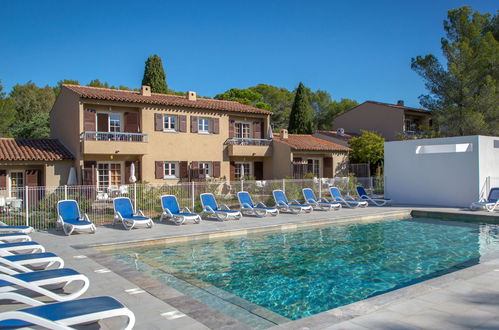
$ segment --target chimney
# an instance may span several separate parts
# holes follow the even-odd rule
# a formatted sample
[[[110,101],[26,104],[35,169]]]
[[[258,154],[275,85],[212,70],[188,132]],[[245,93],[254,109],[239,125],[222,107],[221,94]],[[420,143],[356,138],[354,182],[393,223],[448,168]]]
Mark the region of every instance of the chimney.
[[[281,139],[287,140],[288,138],[288,130],[286,129],[281,129],[280,134]]]
[[[404,100],[398,100],[397,103],[398,106],[404,106]]]
[[[192,91],[188,91],[187,94],[187,99],[190,101],[196,101],[197,97],[196,92]]]
[[[142,85],[140,94],[143,96],[151,96],[151,87],[146,85]]]
[[[337,131],[337,135],[342,136],[344,136],[345,130],[342,128],[338,128]]]

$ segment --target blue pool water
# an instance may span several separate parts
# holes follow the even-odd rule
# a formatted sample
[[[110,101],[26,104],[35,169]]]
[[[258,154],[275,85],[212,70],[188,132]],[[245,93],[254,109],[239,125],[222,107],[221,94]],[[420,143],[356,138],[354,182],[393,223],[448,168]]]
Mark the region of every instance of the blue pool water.
[[[144,263],[165,265],[176,278],[191,279],[209,284],[290,319],[294,320],[351,303],[452,271],[478,263],[484,254],[499,252],[499,229],[497,225],[464,223],[426,219],[412,219],[354,224],[338,224],[289,232],[270,232],[213,241],[196,241],[184,244],[137,248],[112,252],[117,258],[137,265],[137,259]]]

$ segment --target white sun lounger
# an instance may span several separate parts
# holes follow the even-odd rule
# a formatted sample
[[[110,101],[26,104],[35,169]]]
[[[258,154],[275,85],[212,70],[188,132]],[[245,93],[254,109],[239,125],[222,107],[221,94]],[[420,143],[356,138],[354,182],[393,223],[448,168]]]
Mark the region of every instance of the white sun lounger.
[[[125,197],[114,198],[113,202],[114,210],[115,214],[112,225],[113,225],[117,222],[121,222],[126,230],[130,230],[135,227],[143,227],[152,228],[154,223],[151,218],[145,217],[141,209],[136,212],[134,211],[130,198]]]
[[[102,296],[55,303],[22,309],[17,311],[9,311],[0,313],[0,328],[4,329],[21,328],[31,328],[34,326],[38,326],[49,329],[60,330],[73,329],[72,326],[83,324],[93,323],[104,319],[123,316],[127,318],[126,325],[120,329],[130,330],[134,327],[135,321],[135,316],[128,308],[112,297]]]
[[[492,188],[489,193],[489,195],[487,199],[483,199],[477,202],[475,202],[470,205],[470,209],[473,210],[481,209],[485,209],[490,212],[492,212],[495,210],[499,210],[499,187],[495,187],[497,188]]]
[[[361,200],[367,201],[369,205],[370,204],[376,206],[387,206],[391,204],[391,199],[388,199],[382,198],[376,195],[368,195],[363,186],[357,186],[356,189],[358,195]]]
[[[239,211],[230,210],[228,206],[224,204],[218,205],[215,198],[213,194],[209,193],[204,193],[200,195],[201,204],[202,202],[203,211],[200,216],[213,216],[220,221],[228,220],[232,218],[233,219],[239,220],[242,216],[241,212]]]
[[[20,254],[0,257],[0,272],[11,275],[16,275],[14,274],[43,270],[50,268],[64,268],[64,260],[53,253],[46,252],[44,253]]]
[[[160,218],[160,223],[164,219],[168,219],[172,221],[177,225],[181,225],[187,220],[192,220],[196,223],[200,223],[201,217],[197,214],[192,213],[187,207],[180,209],[176,196],[172,195],[164,195],[160,197],[162,208],[162,214]]]
[[[57,214],[58,212],[57,226],[62,229],[67,236],[71,235],[74,231],[79,232],[86,232],[95,233],[96,229],[95,225],[91,222],[86,214],[81,215],[78,204],[76,200],[62,200],[57,202]]]
[[[18,290],[28,290],[56,301],[66,301],[76,299],[88,290],[89,283],[88,278],[84,275],[72,269],[65,268],[56,269],[28,272],[14,275],[0,274],[0,300],[11,300],[35,306],[42,305],[42,302],[26,295]],[[72,293],[64,294],[56,293],[48,288],[55,289],[63,288],[69,284],[77,282],[82,285]]]
[[[363,207],[367,207],[369,202],[361,200],[356,200],[352,197],[347,195],[348,196],[343,197],[340,191],[337,187],[330,187],[329,190],[331,196],[333,200],[341,204],[344,206],[351,208]]]
[[[258,217],[263,217],[267,215],[277,216],[279,214],[279,210],[274,207],[268,207],[262,202],[254,203],[249,192],[243,191],[237,192],[237,194],[240,205],[240,210],[243,215],[245,213],[250,215],[254,215]]]
[[[340,204],[336,202],[331,202],[327,200],[327,199],[323,197],[319,199],[316,198],[315,194],[311,188],[304,188],[303,190],[302,188],[303,195],[306,203],[314,208],[314,210],[321,210],[325,211],[330,210],[337,210],[341,209],[341,204]]]
[[[16,233],[21,233],[28,234],[32,233],[34,229],[30,226],[10,226],[1,221],[0,222],[0,233],[7,233],[11,232]]]
[[[289,201],[288,200],[283,190],[273,190],[273,196],[276,203],[276,206],[279,210],[292,213],[297,214],[303,211],[310,214],[313,210],[312,206],[306,204],[302,204],[295,200]]]
[[[31,241],[31,237],[29,235],[21,233],[2,233],[4,234],[0,234],[0,242],[5,243],[20,242]]]
[[[0,256],[5,256],[23,253],[32,253],[45,252],[45,248],[37,242],[29,241],[24,242],[4,243],[0,243]]]

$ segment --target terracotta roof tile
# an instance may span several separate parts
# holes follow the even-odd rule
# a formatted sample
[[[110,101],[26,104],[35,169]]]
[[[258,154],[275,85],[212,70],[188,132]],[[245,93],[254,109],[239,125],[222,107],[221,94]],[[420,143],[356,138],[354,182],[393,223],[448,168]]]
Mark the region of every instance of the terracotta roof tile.
[[[210,110],[220,110],[224,111],[263,114],[270,115],[271,111],[261,109],[251,106],[232,101],[199,98],[195,101],[188,100],[185,96],[152,93],[150,97],[142,95],[137,91],[130,91],[74,85],[66,84],[62,86],[76,93],[83,98],[124,102],[139,103],[143,104],[176,106]]]
[[[56,139],[26,139],[4,138],[0,138],[0,160],[5,161],[51,161],[73,159],[73,155]]]
[[[296,150],[313,151],[351,151],[351,149],[347,147],[328,141],[311,136],[313,135],[297,134],[288,134],[288,139],[283,139],[278,135],[274,137],[274,141],[277,141],[286,144],[290,146]]]

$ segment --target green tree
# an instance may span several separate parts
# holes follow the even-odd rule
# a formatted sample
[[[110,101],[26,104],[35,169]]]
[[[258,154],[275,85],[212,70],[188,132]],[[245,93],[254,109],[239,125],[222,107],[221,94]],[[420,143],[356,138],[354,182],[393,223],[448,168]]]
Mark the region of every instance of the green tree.
[[[236,101],[240,103],[254,106],[261,109],[272,110],[272,108],[270,104],[263,102],[263,98],[261,94],[250,89],[242,89],[234,88],[227,91],[222,94],[218,94],[213,98],[220,100],[227,100]]]
[[[16,116],[15,103],[12,98],[6,96],[5,92],[3,92],[3,87],[0,79],[0,136],[8,136],[8,129],[14,121]]]
[[[377,134],[373,132],[369,131],[361,130],[362,135],[349,141],[349,145],[352,150],[349,155],[349,159],[351,163],[369,163],[371,167],[371,171],[376,170],[376,168],[382,166],[384,157],[384,138]]]
[[[324,104],[322,107],[318,107],[315,116],[315,121],[317,124],[317,130],[331,130],[332,128],[333,118],[358,105],[358,101],[347,99],[341,99],[339,102],[332,100],[328,103]]]
[[[499,45],[498,38],[499,32],[498,15],[493,17],[489,14],[481,14],[467,6],[448,11],[448,19],[444,21],[444,29],[447,37],[441,39],[441,47],[446,60],[445,68],[434,55],[418,56],[411,60],[411,66],[425,81],[425,85],[430,94],[420,96],[420,102],[423,107],[433,110],[435,123],[441,134],[445,136],[482,134],[499,135],[499,112],[497,108],[499,101],[498,85],[499,79]]]
[[[153,55],[149,57],[145,63],[145,68],[142,83],[142,85],[146,85],[151,87],[151,91],[155,93],[168,93],[168,87],[166,81],[166,75],[163,67],[161,58],[157,55]]]
[[[293,102],[295,97],[294,92],[287,90],[288,89],[265,84],[259,84],[256,86],[250,87],[249,89],[262,95],[262,102],[271,106],[264,109],[268,109],[273,112],[271,119],[274,128],[287,128],[289,123],[289,119]]]
[[[57,86],[53,87],[53,90],[56,97],[59,95],[61,89],[63,84],[66,84],[79,85],[79,81],[78,80],[64,79],[65,80],[58,81]]]
[[[296,134],[312,134],[313,132],[312,110],[311,109],[309,98],[305,89],[305,86],[300,82],[295,94],[295,97],[291,111],[290,116],[288,128],[289,133]]]
[[[53,88],[48,86],[43,87],[39,87],[30,80],[27,84],[23,85],[18,84],[14,86],[10,94],[10,95],[14,100],[17,113],[16,118],[16,122],[28,122],[35,114],[42,113],[49,113],[55,101],[55,94]]]
[[[95,80],[91,80],[87,86],[93,87],[106,88],[110,88],[110,84],[107,82],[102,82],[98,79],[93,79]]]
[[[34,139],[49,138],[50,136],[50,132],[49,117],[48,113],[35,113],[29,120],[25,121],[16,121],[12,126],[10,130],[13,137],[20,138]]]

